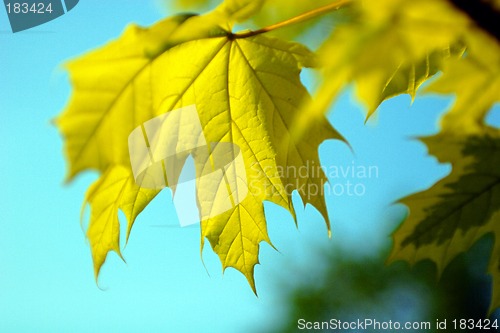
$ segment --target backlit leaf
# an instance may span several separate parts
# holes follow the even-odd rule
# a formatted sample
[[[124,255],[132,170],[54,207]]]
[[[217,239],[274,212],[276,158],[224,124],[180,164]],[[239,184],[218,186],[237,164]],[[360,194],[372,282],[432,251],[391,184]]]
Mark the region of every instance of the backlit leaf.
[[[463,52],[460,46],[460,38],[470,23],[466,17],[455,9],[447,1],[425,0],[410,1],[403,0],[355,1],[353,7],[355,12],[353,20],[335,28],[330,36],[319,51],[323,72],[323,80],[312,103],[306,104],[295,125],[298,134],[318,117],[322,117],[328,110],[332,102],[347,85],[353,83],[358,97],[367,108],[367,118],[373,114],[382,101],[393,96],[406,93],[414,97],[419,86],[441,68],[443,61],[452,56],[458,56]]]
[[[427,190],[410,196],[401,201],[409,207],[408,217],[394,235],[394,245],[389,261],[402,259],[412,264],[423,259],[429,259],[436,263],[440,274],[455,256],[467,250],[478,240],[490,232],[495,235],[495,244],[490,262],[490,272],[493,276],[494,288],[491,309],[500,306],[500,260],[499,256],[500,216],[500,131],[488,127],[480,134],[461,135],[441,134],[423,139],[431,154],[435,155],[441,163],[451,163],[453,172]]]
[[[102,173],[101,178],[90,189],[86,199],[91,209],[91,222],[87,233],[91,244],[96,274],[106,258],[107,252],[113,250],[119,253],[118,209],[123,210],[129,222],[129,230],[138,213],[153,199],[158,191],[142,189],[133,183],[127,139],[132,130],[156,116],[195,104],[206,141],[212,143],[228,142],[234,144],[241,150],[246,172],[248,191],[246,198],[222,214],[202,220],[202,244],[207,237],[225,267],[233,267],[241,271],[255,291],[253,272],[258,259],[259,244],[263,241],[270,242],[266,229],[263,202],[268,200],[284,207],[294,214],[291,198],[292,191],[297,190],[302,196],[305,203],[310,203],[320,211],[330,228],[322,190],[327,180],[320,167],[313,169],[311,165],[319,166],[318,147],[324,140],[341,137],[324,118],[313,126],[307,134],[309,139],[297,141],[291,136],[290,127],[301,104],[310,97],[300,81],[301,68],[315,63],[315,56],[301,45],[262,36],[238,38],[215,27],[203,37],[198,29],[190,39],[188,27],[204,17],[180,16],[161,22],[149,29],[130,27],[120,39],[69,64],[68,68],[75,92],[67,109],[56,122],[65,139],[65,148],[70,168],[70,178],[87,169],[96,169]],[[198,204],[202,206],[208,194],[198,188]],[[307,172],[297,176],[289,172],[305,168]]]

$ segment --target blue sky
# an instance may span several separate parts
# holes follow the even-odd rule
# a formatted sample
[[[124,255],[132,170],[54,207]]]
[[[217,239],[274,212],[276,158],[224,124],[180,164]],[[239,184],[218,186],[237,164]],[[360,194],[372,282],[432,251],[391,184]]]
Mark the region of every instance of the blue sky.
[[[261,254],[261,265],[256,268],[258,299],[252,292],[242,275],[231,269],[222,275],[220,262],[207,245],[203,252],[205,268],[200,258],[200,233],[197,227],[179,228],[169,191],[163,191],[138,219],[124,253],[127,265],[112,253],[102,271],[99,289],[94,282],[90,251],[79,223],[80,208],[86,188],[97,176],[91,173],[80,176],[71,185],[63,186],[65,167],[60,136],[50,122],[65,106],[71,91],[61,65],[64,61],[107,42],[120,34],[126,25],[132,22],[147,26],[165,15],[155,1],[82,1],[74,10],[56,20],[36,28],[16,34],[11,34],[5,11],[0,10],[0,152],[1,156],[0,191],[0,332],[135,332],[144,327],[149,332],[212,332],[257,331],[264,327],[270,327],[284,315],[284,308],[277,302],[286,278],[291,283],[310,266],[322,267],[314,252],[318,246],[347,248],[354,255],[366,255],[386,245],[390,233],[399,222],[404,212],[404,207],[390,205],[399,197],[427,187],[450,170],[448,166],[438,166],[434,158],[426,157],[426,148],[409,137],[433,133],[437,128],[437,117],[451,102],[450,98],[429,96],[417,99],[411,107],[409,98],[404,96],[385,103],[374,120],[365,125],[362,110],[347,92],[341,97],[330,117],[335,126],[351,142],[355,155],[340,142],[326,142],[320,148],[322,163],[327,166],[376,166],[379,171],[378,177],[359,180],[367,192],[362,196],[329,196],[327,200],[332,222],[333,239],[329,240],[321,216],[308,206],[304,211],[298,208],[299,224],[298,231],[287,212],[270,204],[265,206],[270,236],[280,253],[263,244]]]

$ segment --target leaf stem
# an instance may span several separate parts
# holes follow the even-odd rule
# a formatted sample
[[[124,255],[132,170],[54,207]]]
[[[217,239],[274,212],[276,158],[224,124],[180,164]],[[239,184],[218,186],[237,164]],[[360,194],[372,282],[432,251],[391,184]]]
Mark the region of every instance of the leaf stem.
[[[253,31],[240,32],[229,35],[233,39],[237,39],[246,38],[269,32],[280,28],[299,23],[306,21],[338,9],[344,6],[351,4],[354,0],[338,0],[330,4],[317,8],[294,17],[286,20],[263,28]]]

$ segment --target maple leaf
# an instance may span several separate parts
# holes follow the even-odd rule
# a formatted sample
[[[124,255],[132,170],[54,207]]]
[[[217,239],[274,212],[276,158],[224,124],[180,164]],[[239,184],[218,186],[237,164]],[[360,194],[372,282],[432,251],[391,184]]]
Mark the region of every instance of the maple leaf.
[[[429,153],[437,157],[441,163],[452,163],[452,172],[427,190],[405,198],[401,202],[409,207],[409,212],[406,220],[394,234],[394,245],[389,260],[390,262],[402,259],[412,264],[423,259],[429,259],[436,263],[440,274],[454,257],[467,250],[478,240],[489,233],[495,234],[495,243],[490,263],[490,272],[494,279],[493,299],[491,305],[491,309],[497,308],[500,304],[500,229],[498,225],[500,218],[500,150],[500,131],[488,128],[481,134],[464,134],[460,135],[440,134],[422,139],[429,149]]]
[[[466,16],[454,9],[452,5],[445,1],[423,0],[412,1],[398,0],[384,0],[375,2],[365,2],[353,1],[353,19],[335,28],[332,33],[318,51],[321,63],[323,80],[311,103],[305,105],[296,122],[294,131],[298,134],[318,117],[322,117],[334,100],[347,85],[353,83],[357,97],[367,108],[367,120],[384,100],[400,94],[409,94],[413,99],[420,85],[440,70],[444,61],[451,57],[458,57],[464,52],[460,42],[460,38],[470,23]],[[432,16],[427,15],[432,12]]]
[[[69,179],[89,168],[102,172],[101,178],[90,188],[85,201],[90,204],[91,220],[87,235],[90,240],[96,276],[109,251],[114,250],[120,255],[118,209],[124,210],[130,230],[135,218],[154,197],[158,191],[145,189],[133,183],[127,138],[134,129],[153,118],[189,105],[195,105],[206,141],[216,143],[228,142],[237,145],[243,157],[248,184],[248,195],[240,202],[224,213],[204,219],[201,225],[203,242],[207,238],[225,267],[234,267],[244,274],[255,292],[253,275],[254,267],[258,262],[258,252],[260,241],[270,242],[266,229],[263,202],[268,200],[284,207],[294,214],[291,196],[293,190],[298,190],[306,203],[310,203],[320,211],[329,227],[327,212],[322,190],[327,179],[320,168],[311,170],[310,165],[319,165],[318,146],[324,140],[341,137],[324,118],[316,123],[307,134],[309,139],[297,141],[291,136],[290,126],[304,100],[310,97],[300,81],[301,67],[315,64],[315,57],[309,50],[300,45],[262,36],[242,38],[213,26],[208,33],[198,30],[193,37],[186,33],[194,23],[212,22],[213,16],[208,19],[184,15],[165,20],[148,29],[135,27],[129,28],[120,39],[67,65],[75,92],[67,109],[56,122],[65,139],[65,149],[70,167]],[[307,174],[300,178],[282,171],[307,167]],[[207,194],[198,189],[198,202],[202,207]],[[320,194],[310,195],[311,186],[316,188]]]

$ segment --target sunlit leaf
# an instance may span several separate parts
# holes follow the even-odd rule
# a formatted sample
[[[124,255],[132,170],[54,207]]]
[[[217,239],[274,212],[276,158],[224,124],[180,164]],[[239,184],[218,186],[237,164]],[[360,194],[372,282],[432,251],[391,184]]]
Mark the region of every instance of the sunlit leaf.
[[[469,23],[468,19],[445,1],[425,0],[412,1],[396,0],[385,0],[374,2],[354,2],[355,14],[352,21],[340,25],[335,29],[319,51],[323,72],[323,80],[312,103],[306,104],[296,123],[296,132],[299,133],[329,110],[331,104],[345,87],[353,83],[358,97],[367,108],[367,117],[373,114],[379,105],[387,98],[406,93],[414,97],[419,86],[438,71],[446,58],[461,55],[460,39]]]
[[[423,259],[430,259],[436,263],[440,274],[455,256],[467,250],[477,241],[485,235],[492,232],[495,236],[495,244],[491,258],[490,271],[494,278],[494,288],[492,309],[500,305],[500,270],[499,247],[500,227],[498,223],[500,218],[500,133],[497,129],[485,128],[482,134],[461,135],[441,134],[422,139],[429,149],[429,153],[436,156],[441,163],[452,163],[452,172],[427,190],[410,196],[401,201],[409,208],[408,217],[394,235],[394,244],[390,261],[402,259],[412,264]]]
[[[284,207],[294,214],[291,198],[292,191],[297,190],[306,202],[317,208],[329,224],[323,193],[326,178],[320,168],[311,168],[312,164],[319,167],[318,146],[323,140],[341,137],[324,118],[316,123],[308,133],[308,139],[297,141],[291,136],[290,126],[303,101],[310,97],[300,81],[301,67],[314,64],[315,56],[301,45],[262,36],[239,38],[215,29],[203,38],[189,38],[186,27],[192,18],[182,16],[161,22],[149,29],[130,28],[119,40],[73,62],[68,67],[75,92],[70,104],[57,123],[66,141],[65,147],[70,167],[70,178],[89,167],[104,173],[91,189],[86,200],[91,206],[91,220],[88,232],[97,273],[109,250],[119,252],[117,208],[124,210],[131,226],[136,216],[156,194],[132,184],[127,137],[134,128],[161,114],[195,104],[206,141],[211,143],[228,142],[238,146],[243,156],[247,180],[248,196],[225,213],[205,219],[202,223],[202,244],[206,237],[221,260],[224,268],[233,267],[241,271],[247,278],[254,290],[253,270],[258,258],[259,243],[263,241],[270,242],[266,229],[263,202],[268,200]],[[198,188],[198,203],[202,205],[206,194]],[[288,171],[306,168],[306,173],[299,176]],[[127,214],[126,208],[132,205],[142,208]],[[166,31],[165,36],[156,32],[161,28]]]

